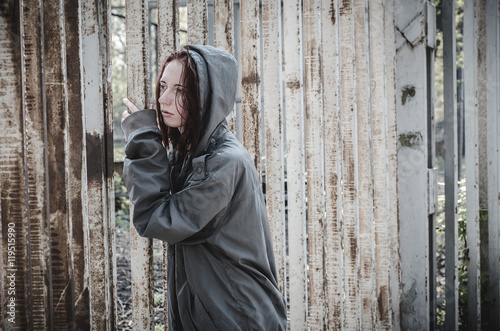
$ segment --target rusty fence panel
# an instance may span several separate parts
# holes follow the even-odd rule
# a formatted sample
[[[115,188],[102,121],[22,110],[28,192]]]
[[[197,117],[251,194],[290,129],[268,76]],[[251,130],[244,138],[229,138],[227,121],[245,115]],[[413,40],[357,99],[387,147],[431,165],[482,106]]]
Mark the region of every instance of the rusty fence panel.
[[[52,289],[52,279],[48,280],[51,290],[44,289],[46,280],[44,276],[53,265],[51,259],[54,251],[50,250],[50,258],[47,257],[49,241],[48,226],[50,214],[48,202],[48,166],[45,146],[47,137],[46,128],[47,123],[46,98],[43,73],[44,65],[42,61],[44,42],[40,29],[43,23],[43,14],[39,3],[35,1],[23,1],[20,5],[21,9],[20,18],[22,22],[22,45],[25,57],[22,69],[23,88],[23,108],[25,159],[25,192],[27,199],[27,214],[24,218],[25,223],[18,229],[21,233],[26,230],[26,239],[18,238],[17,243],[26,245],[26,259],[23,264],[18,266],[21,272],[16,281],[17,285],[32,283],[34,292],[30,293],[27,287],[24,296],[29,302],[24,311],[19,311],[22,320],[22,315],[27,316],[25,328],[37,324],[42,326],[47,325],[47,318],[35,310],[41,309],[46,311],[46,302],[33,302],[35,294],[48,294],[50,319],[54,319],[54,324],[57,324],[57,315],[54,311],[54,292],[58,291]],[[33,317],[29,316],[28,308],[33,304]],[[24,280],[22,277],[22,269],[26,270]],[[23,296],[19,300],[23,303]],[[24,258],[20,257],[21,264]]]
[[[5,131],[1,143],[1,224],[2,233],[1,328],[6,330],[17,329],[91,329],[108,330],[114,328],[116,293],[115,289],[114,244],[114,208],[112,174],[112,135],[110,105],[110,82],[107,78],[110,59],[109,40],[105,38],[109,33],[107,17],[109,10],[107,1],[100,1],[90,7],[88,3],[49,1],[28,1],[2,1],[1,12],[2,36],[0,34],[2,83],[0,127]],[[8,254],[10,245],[14,254]]]
[[[16,1],[4,1],[0,6],[1,14],[0,23],[1,27],[0,34],[2,46],[0,50],[0,67],[2,71],[0,82],[3,92],[0,96],[0,127],[3,133],[0,138],[1,168],[1,237],[2,271],[0,283],[1,287],[0,295],[1,329],[11,330],[15,327],[25,328],[29,327],[28,314],[29,301],[27,283],[28,277],[27,270],[28,262],[27,219],[29,208],[27,192],[26,151],[26,108],[41,105],[40,94],[36,94],[29,104],[22,101],[25,94],[23,87],[29,84],[37,90],[35,85],[41,86],[40,76],[35,74],[37,69],[33,69],[35,75],[28,83],[25,79],[26,62],[32,60],[32,67],[36,67],[37,63],[36,39],[30,42],[35,44],[27,50],[35,53],[23,59],[22,55],[25,48],[24,43],[27,38],[33,38],[32,34],[21,39],[24,33],[24,26],[18,24],[24,3]],[[45,290],[45,302],[40,302],[38,308],[49,312],[48,286]],[[43,208],[42,215],[34,215],[34,222],[39,219],[38,225],[46,220]],[[43,327],[47,322],[46,318],[41,318],[37,313],[37,323]],[[45,273],[48,261],[46,260],[39,270],[41,274]],[[44,190],[45,181],[42,181],[40,190]],[[43,287],[36,290],[44,291]],[[36,25],[36,19],[32,24]]]

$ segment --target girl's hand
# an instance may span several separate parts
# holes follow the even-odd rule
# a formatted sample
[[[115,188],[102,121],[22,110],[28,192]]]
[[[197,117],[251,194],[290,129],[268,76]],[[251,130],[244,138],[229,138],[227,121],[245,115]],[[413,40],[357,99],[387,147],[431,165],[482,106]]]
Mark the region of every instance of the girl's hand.
[[[124,98],[123,101],[125,105],[126,105],[128,109],[127,110],[123,112],[122,119],[122,121],[131,114],[135,112],[139,111],[139,108],[131,102],[128,98]]]

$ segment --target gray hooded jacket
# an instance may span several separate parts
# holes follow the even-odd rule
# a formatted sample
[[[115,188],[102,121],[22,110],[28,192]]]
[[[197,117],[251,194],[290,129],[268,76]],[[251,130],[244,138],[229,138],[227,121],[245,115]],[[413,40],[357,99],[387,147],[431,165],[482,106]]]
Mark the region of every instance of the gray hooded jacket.
[[[182,160],[177,160],[173,153],[167,156],[156,121],[155,111],[150,109],[136,112],[126,118],[122,125],[127,137],[124,178],[134,209],[133,224],[141,236],[159,239],[168,242],[168,317],[170,330],[286,330],[286,306],[277,284],[276,269],[265,203],[256,170],[250,156],[246,150],[226,127],[225,119],[234,106],[237,82],[237,63],[231,55],[210,46],[189,46],[190,54],[197,66],[203,109],[203,131],[201,141],[196,151]]]

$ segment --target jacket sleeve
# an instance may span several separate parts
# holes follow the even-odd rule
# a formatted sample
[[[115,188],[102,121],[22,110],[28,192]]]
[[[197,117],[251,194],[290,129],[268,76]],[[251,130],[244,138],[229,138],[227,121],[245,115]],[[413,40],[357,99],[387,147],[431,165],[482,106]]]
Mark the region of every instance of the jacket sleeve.
[[[133,223],[140,236],[159,239],[173,244],[178,243],[195,243],[203,241],[212,234],[216,226],[216,217],[226,206],[229,200],[229,196],[226,186],[216,175],[193,176],[185,189],[173,195],[170,194],[170,180],[167,153],[161,142],[161,134],[156,125],[156,118],[153,110],[146,110],[131,114],[122,124],[127,138],[123,176],[131,201],[134,206],[133,215]]]

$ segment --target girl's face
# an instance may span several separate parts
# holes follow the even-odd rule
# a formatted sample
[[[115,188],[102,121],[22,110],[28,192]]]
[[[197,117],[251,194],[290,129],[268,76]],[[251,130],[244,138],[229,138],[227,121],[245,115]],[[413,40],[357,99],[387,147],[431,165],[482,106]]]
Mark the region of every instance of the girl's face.
[[[185,111],[183,107],[183,103],[181,94],[186,92],[184,87],[181,82],[181,77],[183,65],[179,60],[173,60],[166,66],[160,81],[160,96],[158,100],[160,105],[161,114],[165,123],[169,127],[178,128],[181,133],[182,133],[184,125]]]

